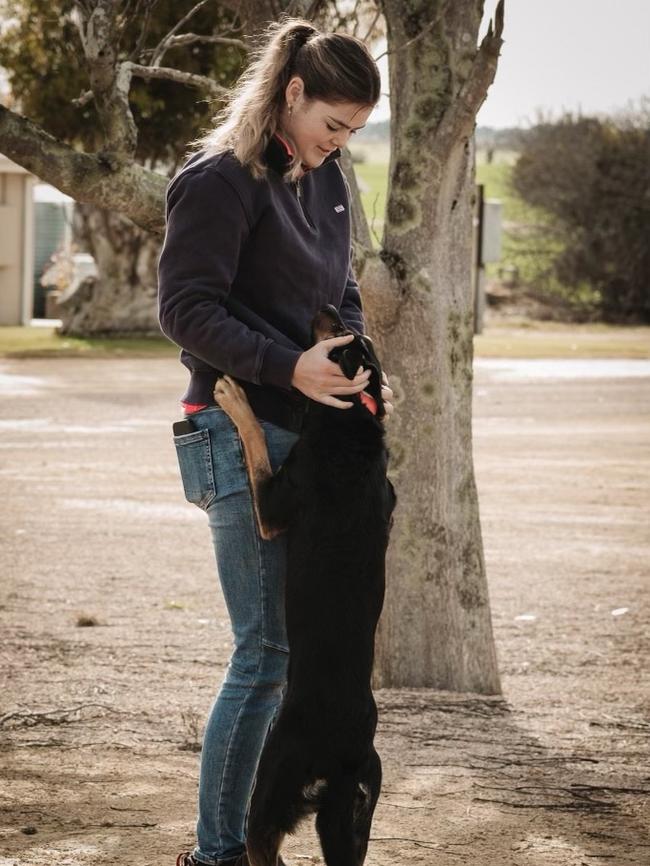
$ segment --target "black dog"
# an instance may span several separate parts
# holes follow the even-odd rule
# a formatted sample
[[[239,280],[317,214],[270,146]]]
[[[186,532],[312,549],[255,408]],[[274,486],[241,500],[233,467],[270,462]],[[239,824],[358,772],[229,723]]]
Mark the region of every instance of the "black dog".
[[[382,609],[385,583],[385,559],[396,496],[386,474],[388,455],[384,441],[381,367],[369,339],[356,335],[354,342],[333,349],[328,357],[338,363],[348,379],[353,379],[360,365],[373,371],[364,395],[342,395],[355,404],[349,410],[309,401],[299,439],[275,476],[271,471],[264,436],[242,389],[227,375],[216,383],[215,398],[237,426],[243,444],[260,532],[265,539],[287,530],[286,622],[290,654],[287,686],[279,714],[262,751],[248,819],[247,854],[251,866],[276,866],[284,835],[293,832],[300,820],[313,812],[327,866],[361,866],[366,855],[371,823],[381,786],[381,761],[373,745],[378,713],[371,688],[375,630]],[[316,315],[312,328],[314,341],[350,333],[330,304]]]

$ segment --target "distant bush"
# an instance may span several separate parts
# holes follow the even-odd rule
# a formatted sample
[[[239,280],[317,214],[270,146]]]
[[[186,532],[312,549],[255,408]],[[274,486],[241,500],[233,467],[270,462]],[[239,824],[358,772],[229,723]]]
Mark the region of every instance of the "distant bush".
[[[650,322],[650,99],[636,112],[605,119],[567,115],[558,121],[539,123],[521,137],[521,155],[512,172],[511,182],[514,190],[525,202],[546,212],[550,217],[541,228],[551,243],[559,241],[553,263],[556,279],[567,288],[566,296],[584,294],[585,284],[593,290],[600,316],[606,321],[627,322]]]

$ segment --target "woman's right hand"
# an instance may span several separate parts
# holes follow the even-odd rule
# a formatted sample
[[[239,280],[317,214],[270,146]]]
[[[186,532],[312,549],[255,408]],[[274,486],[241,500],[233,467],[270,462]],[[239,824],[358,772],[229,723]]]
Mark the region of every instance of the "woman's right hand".
[[[370,370],[362,371],[361,366],[353,380],[349,380],[343,373],[339,365],[328,358],[328,353],[336,346],[351,342],[354,338],[353,333],[342,336],[322,340],[301,354],[295,367],[291,384],[308,397],[323,404],[343,409],[352,408],[353,402],[336,399],[335,395],[353,394],[364,390],[370,377]]]

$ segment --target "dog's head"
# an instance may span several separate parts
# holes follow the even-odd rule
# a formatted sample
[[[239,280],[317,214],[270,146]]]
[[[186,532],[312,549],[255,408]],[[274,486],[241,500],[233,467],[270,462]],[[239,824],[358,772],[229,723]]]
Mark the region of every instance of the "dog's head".
[[[355,339],[344,345],[334,347],[329,354],[329,359],[338,364],[346,377],[350,380],[354,378],[359,367],[372,370],[366,389],[362,392],[348,395],[340,395],[340,399],[357,402],[365,406],[367,410],[381,419],[385,416],[384,403],[381,394],[382,373],[381,366],[369,337],[360,335],[345,325],[335,307],[329,304],[317,313],[312,321],[312,342],[314,343],[334,337],[354,334]]]

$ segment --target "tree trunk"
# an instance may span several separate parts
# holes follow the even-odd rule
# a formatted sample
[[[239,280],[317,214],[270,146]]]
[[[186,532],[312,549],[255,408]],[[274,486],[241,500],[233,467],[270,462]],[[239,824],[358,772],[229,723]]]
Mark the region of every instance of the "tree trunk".
[[[387,565],[388,582],[384,612],[377,632],[375,686],[423,686],[488,693],[500,692],[492,632],[472,458],[471,419],[473,318],[471,271],[474,170],[473,132],[476,114],[494,77],[501,41],[503,1],[496,7],[495,26],[476,47],[484,0],[380,0],[387,25],[392,116],[390,182],[383,245],[378,253],[369,248],[369,236],[354,183],[355,259],[371,336],[375,339],[396,396],[396,413],[386,427],[391,455],[390,473],[399,495]],[[161,237],[145,235],[137,226],[163,234],[165,177],[134,163],[135,135],[128,100],[129,82],[139,69],[129,60],[118,64],[113,44],[117,7],[108,0],[98,0],[78,17],[95,100],[105,132],[105,147],[97,154],[84,154],[59,141],[14,112],[0,105],[0,145],[7,156],[87,205],[88,247],[97,262],[100,279],[85,281],[82,292],[67,301],[63,314],[67,333],[159,330],[155,316],[156,264]],[[283,9],[285,3],[226,0],[248,12],[250,29]],[[304,0],[291,6],[298,15],[324,4]],[[99,208],[120,209],[129,219]]]
[[[84,247],[95,259],[98,276],[84,279],[73,294],[58,304],[62,321],[61,333],[79,336],[106,334],[143,333],[160,334],[157,312],[157,281],[156,266],[161,242],[159,237],[137,227],[128,219],[117,213],[93,206],[76,204],[75,212],[75,235]]]
[[[362,291],[369,285],[368,330],[377,343],[395,395],[395,413],[386,426],[390,455],[389,474],[397,490],[398,501],[387,561],[387,589],[384,609],[377,634],[374,685],[378,687],[425,687],[496,694],[500,688],[491,622],[472,454],[471,410],[472,406],[473,308],[471,279],[475,117],[494,74],[500,41],[502,6],[497,12],[497,35],[490,32],[479,49],[476,44],[483,4],[478,0],[462,0],[452,3],[384,0],[390,67],[391,129],[390,183],[381,260],[386,264],[392,300],[389,312],[372,297],[378,279],[361,273]]]

